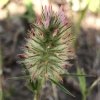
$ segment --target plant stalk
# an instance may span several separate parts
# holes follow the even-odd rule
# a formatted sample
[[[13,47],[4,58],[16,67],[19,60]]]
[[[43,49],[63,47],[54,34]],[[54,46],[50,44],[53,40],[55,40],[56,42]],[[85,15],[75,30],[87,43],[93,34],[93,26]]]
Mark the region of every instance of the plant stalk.
[[[44,80],[40,80],[38,84],[38,87],[36,92],[35,93],[34,100],[40,100],[41,93],[42,87],[42,81]]]
[[[86,100],[86,95],[83,95],[82,100]]]

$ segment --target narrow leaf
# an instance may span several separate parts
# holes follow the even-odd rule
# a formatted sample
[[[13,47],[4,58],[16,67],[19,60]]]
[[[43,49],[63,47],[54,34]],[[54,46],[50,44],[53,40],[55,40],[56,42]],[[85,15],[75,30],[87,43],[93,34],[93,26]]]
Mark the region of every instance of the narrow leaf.
[[[86,91],[86,83],[85,76],[83,77],[78,77],[79,81],[80,88],[83,95]],[[84,71],[79,69],[77,66],[77,73],[80,74],[84,74]]]
[[[2,100],[2,89],[0,89],[0,100]]]
[[[23,63],[21,63],[23,68],[24,68],[26,75],[29,76],[30,74],[25,64]]]
[[[77,74],[73,73],[74,74],[61,74],[59,75],[63,77],[70,76],[77,77],[84,76],[82,77],[86,76],[84,77],[90,76],[92,75],[81,74]]]
[[[30,76],[22,76],[18,77],[9,78],[6,80],[20,80],[30,78]]]
[[[88,94],[98,83],[99,81],[100,83],[100,78],[98,78],[98,79],[94,81],[92,85],[91,85],[87,91],[88,91]]]
[[[33,86],[32,86],[30,82],[24,85],[26,86],[26,87],[33,92],[35,92],[35,90]]]
[[[36,79],[35,86],[36,91],[37,90],[39,82],[38,83],[38,79]]]
[[[35,86],[36,82],[31,81],[31,78],[29,83],[33,91],[37,89],[36,88]]]
[[[55,81],[50,78],[49,79],[49,80],[61,89],[68,94],[74,97],[76,97],[74,95],[70,93],[67,89],[62,86],[62,85]]]
[[[36,92],[38,88],[39,83],[38,80],[34,81],[34,83],[31,79],[29,82],[29,84],[28,82],[25,86],[33,92]]]

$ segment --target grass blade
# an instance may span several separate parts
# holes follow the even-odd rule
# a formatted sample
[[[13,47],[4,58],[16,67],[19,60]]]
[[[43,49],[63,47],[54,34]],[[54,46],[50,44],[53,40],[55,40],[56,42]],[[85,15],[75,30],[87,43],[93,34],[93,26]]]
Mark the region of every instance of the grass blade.
[[[33,82],[30,81],[29,83],[25,84],[26,87],[33,92],[35,92],[35,90]]]
[[[85,77],[90,76],[92,75],[81,74],[77,74],[73,73],[71,74],[60,74],[60,76],[64,77],[68,76],[79,77],[83,77],[81,76]]]
[[[85,77],[78,77],[79,81],[79,83],[82,94],[84,94],[86,90],[86,82]],[[77,67],[77,73],[80,74],[84,74],[84,71],[82,69],[81,71],[79,67]]]
[[[98,79],[93,82],[93,83],[89,88],[88,90],[87,88],[88,93],[100,82],[100,78],[98,78]]]
[[[29,80],[31,76],[22,76],[18,77],[9,78],[6,80],[20,80],[29,78]]]
[[[62,86],[62,85],[50,78],[48,79],[57,86],[62,90],[68,94],[74,97],[76,97],[74,95],[70,93],[67,89]]]
[[[26,75],[29,76],[30,74],[25,64],[23,63],[21,63],[23,68],[24,68]]]
[[[0,89],[0,100],[2,100],[2,89]]]

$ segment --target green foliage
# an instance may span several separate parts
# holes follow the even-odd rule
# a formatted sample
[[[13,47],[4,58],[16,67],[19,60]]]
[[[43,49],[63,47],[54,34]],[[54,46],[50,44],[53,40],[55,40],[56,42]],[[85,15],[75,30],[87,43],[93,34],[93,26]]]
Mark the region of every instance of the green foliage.
[[[60,84],[54,80],[49,78],[49,80],[57,86],[66,93],[74,97],[76,96],[73,95],[65,88]]]
[[[100,78],[98,78],[98,79],[94,81],[92,85],[87,89],[87,94],[89,94],[92,90],[98,83],[99,81],[100,83]]]
[[[81,5],[82,2],[86,4],[84,5],[86,5],[84,9],[82,10],[79,9],[78,13],[79,15],[78,23],[77,21],[75,27],[75,31],[76,39],[78,37],[80,29],[81,24],[84,19],[86,14],[88,10],[92,11],[96,13],[96,12],[100,12],[100,0],[84,0],[86,1],[82,0],[84,1],[81,0],[79,1]],[[76,40],[77,42],[77,39]]]
[[[79,81],[80,88],[83,95],[84,95],[84,94],[86,91],[86,82],[85,77],[78,77]],[[84,70],[80,70],[77,66],[77,73],[80,74],[84,74]]]
[[[88,10],[88,8],[90,4],[91,0],[87,0],[87,1],[86,5],[84,9],[79,11],[78,13],[79,15],[78,22],[77,20],[75,27],[74,25],[74,29],[75,33],[74,31],[75,35],[76,39],[75,38],[74,45],[75,49],[77,45],[76,46],[78,39],[78,38],[80,31],[81,24],[84,19],[86,14]]]
[[[0,100],[2,100],[2,90],[0,88]]]
[[[33,17],[34,14],[33,9],[32,0],[24,0],[26,8],[28,12],[29,16]]]
[[[73,74],[74,73],[70,74],[71,73],[67,74],[61,74],[59,75],[63,77],[70,76],[77,77],[81,77],[84,76],[82,77],[88,76],[90,75],[82,74],[75,74],[77,73]]]
[[[35,80],[34,82],[30,80],[27,84],[25,84],[26,87],[33,92],[36,93],[38,88],[38,84],[39,84],[38,80]]]
[[[17,80],[28,79],[31,77],[29,76],[19,76],[21,77],[17,77],[9,78],[5,81],[10,80]]]
[[[29,71],[24,63],[21,63],[24,70],[27,76],[31,76],[30,75]]]
[[[86,99],[88,95],[92,90],[98,83],[100,80],[100,78],[99,78],[93,82],[93,83],[88,89],[86,86],[86,81],[85,77],[78,77],[79,81],[80,88],[82,95],[82,100],[86,100]],[[79,66],[78,68],[77,66],[77,73],[80,74],[84,74],[84,70],[80,70]],[[94,77],[93,75],[92,77]]]
[[[10,88],[7,93],[4,94],[3,97],[5,100],[8,100],[15,92],[16,91],[15,88],[10,87]]]
[[[30,22],[36,19],[35,13],[33,9],[33,7],[32,0],[24,0],[25,5],[27,12],[27,14],[25,15],[18,15],[19,17],[24,18],[28,20]]]
[[[79,29],[82,21],[83,20],[85,16],[87,11],[88,11],[88,8],[90,4],[91,0],[86,0],[88,1],[85,8],[84,9],[80,11],[80,15],[77,25],[76,23],[76,28]],[[78,31],[77,30],[77,32],[78,32]]]

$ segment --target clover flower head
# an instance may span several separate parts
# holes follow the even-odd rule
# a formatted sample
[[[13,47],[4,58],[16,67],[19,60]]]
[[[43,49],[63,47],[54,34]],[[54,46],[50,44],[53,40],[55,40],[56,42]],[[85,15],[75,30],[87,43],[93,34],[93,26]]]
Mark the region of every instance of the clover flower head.
[[[27,39],[27,43],[23,50],[24,50],[25,53],[24,54],[20,54],[18,55],[22,58],[25,58],[21,62],[25,63],[25,64],[30,72],[32,80],[36,78],[40,78],[40,79],[44,78],[47,79],[49,78],[54,79],[57,81],[62,81],[60,74],[62,74],[66,73],[65,67],[71,66],[67,60],[68,59],[73,56],[73,52],[74,51],[70,50],[71,46],[72,36],[69,30],[70,26],[69,19],[66,17],[65,12],[64,10],[63,12],[63,6],[61,6],[57,13],[53,12],[52,7],[52,6],[47,7],[46,5],[42,10],[42,14],[41,17],[37,14],[36,13],[37,19],[37,21],[31,23],[31,30],[29,31],[30,37],[31,38]]]

